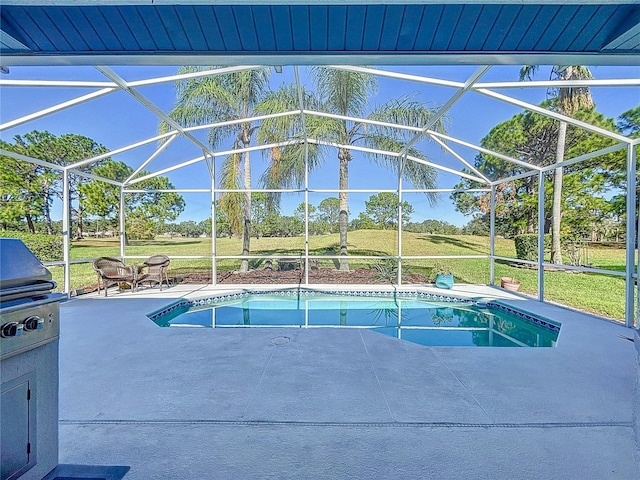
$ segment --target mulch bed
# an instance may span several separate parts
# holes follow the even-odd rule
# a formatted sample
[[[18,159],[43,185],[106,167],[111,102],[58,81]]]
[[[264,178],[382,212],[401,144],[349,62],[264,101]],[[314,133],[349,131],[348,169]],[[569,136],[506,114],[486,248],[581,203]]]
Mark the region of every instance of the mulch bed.
[[[217,284],[303,284],[305,280],[303,269],[294,269],[282,271],[266,268],[244,272],[230,271],[220,272],[217,277]],[[309,274],[309,284],[354,284],[373,285],[396,284],[394,283],[376,278],[376,271],[372,269],[354,269],[345,273],[334,268],[312,268]],[[174,283],[195,284],[211,284],[211,274],[205,272],[177,273],[172,279]],[[429,283],[427,276],[416,274],[408,274],[402,283]],[[97,291],[97,283],[84,288],[83,293],[89,293]]]
[[[304,271],[300,269],[280,271],[268,269],[260,269],[247,272],[230,271],[218,273],[217,284],[297,284],[304,283]],[[347,272],[343,272],[333,268],[313,268],[309,273],[309,284],[387,284],[391,283],[376,278],[376,271],[371,269],[355,269]],[[207,273],[188,273],[176,276],[177,283],[202,284],[209,284],[211,280],[211,275]],[[409,283],[424,283],[428,281],[425,276],[412,274],[405,280]]]

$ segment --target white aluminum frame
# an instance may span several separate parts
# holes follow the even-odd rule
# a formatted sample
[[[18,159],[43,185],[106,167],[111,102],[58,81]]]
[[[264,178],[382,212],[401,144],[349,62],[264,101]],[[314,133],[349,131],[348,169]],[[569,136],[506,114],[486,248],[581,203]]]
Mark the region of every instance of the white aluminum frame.
[[[215,188],[216,158],[233,153],[255,151],[294,143],[289,141],[234,150],[213,151],[193,136],[190,132],[226,126],[248,121],[255,122],[288,115],[300,115],[304,126],[305,114],[401,129],[415,133],[409,146],[423,138],[431,139],[472,174],[406,155],[407,148],[399,152],[390,152],[349,145],[342,145],[306,137],[295,141],[305,143],[305,169],[304,188],[275,190],[250,189],[251,192],[274,191],[285,193],[305,192],[305,262],[314,258],[341,258],[337,256],[309,256],[309,193],[340,192],[335,189],[313,189],[309,187],[308,144],[314,144],[399,157],[398,188],[387,190],[397,193],[401,202],[403,192],[452,192],[456,189],[434,189],[424,190],[403,188],[401,169],[405,161],[414,161],[477,182],[487,188],[473,188],[469,192],[490,192],[490,245],[488,255],[468,256],[402,256],[401,203],[398,209],[398,251],[396,255],[380,257],[352,256],[348,258],[394,258],[399,264],[397,282],[401,283],[402,261],[408,259],[465,258],[489,258],[490,285],[495,283],[495,260],[504,260],[536,265],[538,269],[538,299],[544,302],[544,267],[543,246],[544,218],[544,173],[561,166],[567,166],[626,148],[627,185],[636,185],[636,150],[640,140],[627,137],[494,91],[498,89],[554,88],[570,86],[591,87],[640,87],[640,78],[600,80],[505,82],[479,82],[480,78],[489,70],[489,66],[479,67],[464,83],[359,66],[328,65],[332,68],[456,89],[453,94],[429,123],[420,127],[412,127],[306,109],[298,69],[294,67],[295,80],[298,90],[300,108],[296,110],[192,127],[182,127],[138,91],[139,87],[188,79],[263,68],[259,65],[235,66],[128,82],[107,67],[95,66],[109,81],[98,82],[34,80],[0,80],[0,88],[24,87],[73,88],[95,88],[95,91],[0,124],[1,132],[74,106],[117,91],[124,91],[157,117],[171,125],[173,130],[66,166],[62,166],[0,149],[0,154],[60,171],[64,183],[63,228],[64,257],[62,263],[65,269],[64,291],[70,291],[70,265],[80,262],[69,258],[70,240],[69,173],[100,180],[120,187],[120,253],[123,258],[137,258],[126,256],[124,241],[125,222],[124,195],[128,193],[149,192],[150,190],[129,188],[146,179],[151,178],[204,161],[211,175],[211,187],[207,189],[182,189],[152,190],[158,192],[210,193],[212,226],[212,282],[216,283],[217,259],[262,258],[266,256],[216,255],[216,194],[233,191],[243,192],[247,190],[227,190]],[[552,165],[541,167],[479,146],[465,140],[431,130],[431,126],[465,95],[473,92],[586,130],[617,141],[615,145]],[[495,256],[495,191],[500,184],[533,175],[538,175],[538,223],[539,257],[537,263]],[[635,240],[635,232],[640,225],[635,222],[636,189],[628,189],[626,201],[627,212],[626,273],[594,268],[564,266],[560,268],[625,277],[626,283],[625,325],[634,326],[634,317],[640,316],[640,293],[634,295],[634,281],[639,277],[634,254],[640,247]],[[161,142],[155,151],[138,165],[131,176],[122,182],[82,172],[77,169],[107,157],[120,154],[155,142]],[[496,157],[528,169],[523,173],[492,181],[452,148],[453,144]],[[152,163],[179,135],[186,138],[203,154],[190,160],[176,161],[173,166],[142,176],[140,172]],[[346,189],[348,193],[378,193],[382,190]],[[546,63],[558,63],[553,56],[545,55]],[[305,269],[305,284],[309,284],[308,269]],[[181,256],[176,258],[209,258],[200,256]],[[536,56],[528,56],[529,63],[534,63]]]

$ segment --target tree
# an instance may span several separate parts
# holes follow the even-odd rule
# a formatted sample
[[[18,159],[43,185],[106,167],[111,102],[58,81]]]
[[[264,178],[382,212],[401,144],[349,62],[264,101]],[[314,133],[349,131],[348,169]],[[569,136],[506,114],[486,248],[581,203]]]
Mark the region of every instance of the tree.
[[[161,225],[167,221],[171,221],[176,219],[184,209],[185,205],[183,197],[177,193],[169,192],[149,192],[135,196],[139,203],[138,207],[146,212],[146,216],[156,225]],[[167,177],[158,176],[149,178],[138,184],[142,189],[151,190],[169,190],[175,188]],[[143,175],[148,174],[145,172],[140,174]]]
[[[527,111],[497,125],[481,140],[481,147],[505,154],[531,164],[541,166],[550,163],[553,156],[556,136],[553,121],[534,113]],[[496,187],[496,215],[497,225],[507,230],[507,236],[523,233],[534,233],[537,222],[537,203],[534,198],[537,191],[537,177],[531,176],[523,179],[501,184]],[[475,159],[475,167],[491,179],[504,178],[526,172],[525,168],[514,163],[486,154],[478,154]],[[490,203],[489,194],[481,194],[465,192],[456,192],[451,195],[457,210],[466,215],[484,214],[489,212]],[[464,179],[454,187],[458,189],[481,188],[485,185]]]
[[[85,199],[85,209],[89,214],[97,216],[110,223],[113,228],[117,225],[117,216],[120,206],[120,189],[118,186],[97,180],[93,180],[80,186],[80,191]],[[93,172],[95,175],[118,181],[124,181],[133,173],[133,169],[122,162],[110,160],[102,165],[95,168]]]
[[[296,208],[294,212],[294,216],[302,222],[304,223],[305,221],[305,202],[301,202]],[[309,218],[311,218],[315,215],[316,209],[317,208],[313,205],[309,204],[308,207],[308,214]]]
[[[268,89],[270,68],[263,68],[177,81],[177,101],[169,116],[184,126],[195,126],[210,123],[223,122],[246,119],[256,115],[255,108],[264,97]],[[242,232],[242,255],[249,255],[251,228],[251,192],[241,193],[224,193],[220,199],[220,208],[226,212],[233,232]],[[221,188],[233,190],[251,188],[251,175],[250,152],[246,151],[241,153],[233,153],[224,160],[219,180]],[[208,141],[213,149],[219,147],[225,140],[232,139],[234,150],[251,146],[253,134],[258,127],[247,121],[213,128],[208,131]],[[215,67],[182,67],[177,73],[182,74],[210,70]],[[244,272],[248,271],[249,263],[247,258],[242,258],[240,271]],[[160,132],[170,131],[171,127],[163,122],[160,126]]]
[[[211,236],[212,232],[212,222],[210,217],[198,222],[198,228],[200,231],[202,236],[203,235]]]
[[[3,229],[19,229],[23,218],[26,222],[29,233],[35,233],[34,217],[41,215],[44,210],[44,198],[37,189],[38,173],[34,165],[8,157],[0,156],[0,197],[2,204],[0,211],[0,219]],[[1,142],[0,148],[9,149],[8,144]]]
[[[144,211],[140,209],[136,209],[127,214],[126,223],[126,235],[128,239],[135,240],[148,240],[154,238],[154,222],[146,215]]]
[[[324,228],[315,221],[317,208],[314,205],[308,204],[308,231],[310,235],[315,235],[324,233]],[[298,233],[304,233],[305,229],[305,202],[301,202],[296,208],[293,213],[293,217],[295,218],[294,231]]]
[[[2,142],[2,148],[57,165],[66,166],[85,159],[105,153],[108,149],[87,137],[74,134],[64,134],[59,137],[47,131],[39,131],[35,130],[23,135],[15,135],[13,144]],[[63,199],[62,177],[60,171],[27,162],[11,160],[7,159],[2,161],[2,168],[11,168],[13,172],[21,177],[16,186],[22,189],[23,198],[18,204],[14,204],[14,214],[16,205],[22,205],[19,209],[27,221],[32,226],[32,216],[42,216],[45,222],[47,233],[52,235],[51,205],[55,198]],[[79,178],[71,172],[69,179],[69,196],[71,216],[76,218],[77,237],[82,239],[82,200],[79,196],[78,186]],[[79,167],[80,171],[88,171],[100,164],[99,160],[96,164]],[[77,209],[72,206],[77,199]],[[11,201],[18,201],[14,195]]]
[[[627,135],[634,138],[640,135],[640,105],[624,112],[618,117],[618,121],[617,126],[623,134]]]
[[[216,232],[216,237],[220,237],[225,236],[232,238],[233,234],[233,230],[231,227],[231,223],[227,214],[226,211],[220,208],[220,201],[216,199],[216,216],[215,220]],[[211,232],[211,224],[209,224],[209,232]]]
[[[482,214],[476,214],[463,228],[463,233],[467,235],[485,236],[489,236],[490,232],[490,219],[488,214],[480,215]]]
[[[588,87],[563,87],[552,90],[553,105],[558,112],[570,116],[579,110],[591,110],[595,106]],[[554,170],[551,224],[552,235],[551,256],[551,263],[562,264],[561,243],[560,231],[561,227],[562,203],[563,168],[559,167]],[[589,69],[583,66],[556,66],[552,67],[551,74],[552,78],[563,81],[592,79],[593,77]],[[555,159],[555,163],[559,164],[564,160],[567,129],[567,122],[561,121],[558,126],[557,143]],[[538,67],[534,66],[524,66],[520,72],[520,80],[531,79]]]
[[[407,223],[404,229],[409,232],[434,234],[451,235],[457,235],[461,233],[461,229],[454,225],[444,221],[432,219],[427,219],[420,223]]]
[[[357,230],[376,229],[377,227],[375,223],[372,218],[368,216],[363,212],[359,212],[358,218],[353,219],[350,223],[350,228],[353,230]]]
[[[339,227],[341,208],[340,199],[335,197],[329,197],[322,200],[318,206],[314,218],[315,221],[322,222],[326,226],[326,230],[330,233],[334,233],[338,231]]]
[[[378,194],[370,196],[365,203],[365,214],[371,218],[376,226],[384,230],[388,228],[397,228],[398,224],[398,209],[400,202],[397,194],[389,192],[382,192]],[[402,201],[402,221],[405,225],[410,219],[410,214],[414,212],[413,206],[406,201]]]
[[[555,161],[557,134],[557,121],[531,112],[525,112],[495,126],[480,142],[483,147],[500,152],[538,166],[552,165]],[[624,188],[624,152],[615,152],[565,167],[562,207],[567,216],[569,211],[587,203],[586,196],[605,196],[605,190]],[[537,222],[537,175],[496,185],[496,232],[507,237],[523,233],[534,233]],[[565,146],[567,154],[572,158],[613,145],[615,141],[580,128],[569,125],[566,134]],[[525,172],[526,168],[487,154],[479,154],[475,160],[475,167],[493,180]],[[466,215],[487,214],[490,209],[490,194],[458,192],[451,195],[457,210]],[[595,111],[583,111],[575,112],[575,118],[615,132],[615,126],[612,120]],[[545,205],[545,233],[550,228],[551,202],[547,201]],[[480,187],[477,183],[465,179],[454,188],[461,189]],[[596,222],[596,212],[583,211],[581,215],[588,215],[592,222]],[[545,189],[551,193],[552,178],[547,178]],[[572,229],[576,224],[567,223],[567,229]]]
[[[304,161],[306,152],[310,168],[317,168],[329,152],[337,151],[339,167],[339,237],[341,258],[339,264],[340,270],[348,270],[347,249],[348,210],[349,164],[354,158],[349,146],[360,145],[373,149],[362,153],[362,156],[403,176],[417,188],[434,188],[436,183],[436,171],[428,166],[374,151],[404,152],[416,158],[426,159],[425,155],[411,141],[415,133],[390,127],[343,119],[308,115],[295,115],[264,122],[260,133],[264,140],[303,139],[307,137],[324,141],[337,147],[303,143],[272,150],[271,154],[272,160],[264,179],[267,185],[275,188],[286,186],[301,185],[304,178]],[[357,117],[406,126],[422,127],[433,117],[435,110],[422,103],[405,98],[392,99],[367,114],[369,99],[378,87],[374,76],[358,72],[351,72],[325,67],[312,67],[310,73],[317,90],[317,97],[304,92],[305,103],[310,108],[342,116]],[[274,93],[265,104],[262,113],[273,113],[299,108],[298,92],[294,89]],[[444,121],[438,119],[431,128],[444,132]],[[438,196],[427,193],[428,200],[433,203]]]
[[[252,229],[255,236],[257,239],[264,235],[267,228],[264,221],[271,215],[277,212],[273,209],[271,204],[269,203],[267,194],[263,192],[252,193],[251,204],[251,217],[254,224]]]
[[[151,228],[176,219],[184,209],[184,200],[178,193],[166,193],[146,192],[144,193],[127,193],[125,199],[125,215],[127,219],[126,231],[132,230],[138,238]],[[118,213],[120,209],[120,187],[98,180],[93,180],[80,186],[79,190],[85,198],[85,209],[90,214],[98,216],[108,222],[114,227],[118,224]],[[122,162],[110,160],[92,170],[95,175],[119,181],[124,181],[133,173],[133,169]],[[153,177],[137,184],[141,189],[156,190],[174,188],[166,177]],[[142,170],[139,175],[143,176],[149,173]]]

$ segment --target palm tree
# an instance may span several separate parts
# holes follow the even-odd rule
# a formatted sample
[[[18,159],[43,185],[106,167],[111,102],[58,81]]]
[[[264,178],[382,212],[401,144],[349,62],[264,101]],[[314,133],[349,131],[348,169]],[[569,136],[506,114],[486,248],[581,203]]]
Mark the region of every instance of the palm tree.
[[[338,145],[337,152],[339,163],[339,228],[340,256],[339,269],[345,271],[349,269],[347,258],[348,201],[348,184],[349,164],[354,158],[349,146],[358,145],[389,152],[399,152],[405,148],[407,155],[426,160],[425,155],[417,148],[409,143],[415,133],[396,128],[368,124],[364,122],[309,115],[264,121],[259,136],[260,141],[267,143],[276,139],[303,138],[305,131],[308,138],[325,141]],[[317,90],[316,97],[303,92],[305,108],[353,118],[363,118],[408,126],[423,127],[433,116],[435,111],[424,104],[407,98],[392,99],[367,114],[369,99],[376,91],[377,85],[375,77],[366,73],[344,71],[325,67],[312,67],[310,73]],[[304,178],[305,147],[310,169],[318,167],[330,151],[330,147],[311,143],[306,145],[300,143],[270,152],[271,162],[262,180],[269,188],[289,188],[301,185]],[[363,152],[363,156],[378,164],[400,173],[417,188],[434,188],[436,184],[436,172],[430,167],[411,161],[402,162],[400,158],[380,153]],[[260,106],[265,109],[260,113],[275,113],[286,109],[299,108],[298,92],[293,87],[276,92]],[[444,132],[444,121],[440,118],[432,128]],[[435,202],[437,195],[431,193],[426,195],[431,203]]]
[[[580,110],[588,110],[594,108],[594,103],[588,87],[567,87],[553,89],[550,93],[554,101],[555,107],[558,112],[569,116]],[[554,168],[551,228],[552,232],[551,262],[555,264],[562,264],[561,243],[560,231],[561,227],[563,167]],[[552,67],[551,78],[557,80],[585,80],[594,78],[586,66],[556,66]],[[557,164],[564,160],[567,126],[566,122],[561,121],[558,128],[555,162]],[[520,80],[531,79],[537,70],[539,66],[524,66],[520,71]]]
[[[268,92],[270,68],[260,68],[251,70],[177,81],[177,101],[169,116],[185,127],[250,118],[255,115],[255,108]],[[228,216],[232,229],[236,233],[242,232],[242,256],[249,255],[251,227],[251,192],[241,193],[226,193],[221,196],[219,204]],[[251,168],[249,152],[233,153],[224,160],[219,179],[220,188],[231,190],[243,188],[247,190],[251,188]],[[249,122],[245,122],[209,129],[208,134],[208,141],[213,150],[232,138],[233,149],[247,148],[251,143],[253,134],[258,127]],[[182,67],[178,73],[183,74],[209,70],[216,67]],[[248,259],[242,258],[240,271],[244,272],[248,271],[249,265]],[[171,129],[165,122],[160,125],[161,133]]]

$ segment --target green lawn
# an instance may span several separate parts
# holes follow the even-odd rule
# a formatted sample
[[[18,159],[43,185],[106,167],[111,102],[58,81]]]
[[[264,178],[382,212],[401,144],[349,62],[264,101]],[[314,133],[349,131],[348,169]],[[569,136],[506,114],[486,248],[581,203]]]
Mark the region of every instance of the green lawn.
[[[545,299],[621,321],[624,317],[625,278],[604,275],[545,271]],[[489,237],[459,235],[451,236],[421,234],[402,232],[402,255],[407,256],[430,255],[487,255],[489,251]],[[403,260],[403,267],[410,272],[426,275],[432,280],[436,263],[444,264],[452,270],[457,282],[485,284],[489,282],[489,259],[457,259],[437,260]],[[211,239],[190,239],[176,238],[147,241],[133,241],[126,249],[127,255],[145,257],[160,253],[172,256],[202,255],[211,257]],[[397,231],[360,230],[349,232],[349,254],[354,255],[395,255],[398,247]],[[269,238],[251,239],[251,251],[253,255],[296,256],[304,253],[304,237],[288,238]],[[71,259],[91,259],[101,256],[120,256],[118,239],[86,239],[72,244]],[[495,269],[496,283],[502,276],[515,277],[521,281],[520,291],[537,296],[537,270],[517,267],[511,264],[497,262]],[[612,248],[589,248],[589,263],[599,268],[625,271],[625,250]],[[338,234],[310,237],[310,255],[336,255],[338,250]],[[198,271],[211,272],[211,259],[174,259],[170,262],[172,275]],[[90,263],[71,266],[72,288],[81,288],[97,283]],[[217,255],[238,255],[241,251],[241,239],[222,238],[217,241]],[[496,238],[496,256],[515,257],[514,241]],[[239,268],[239,260],[219,260],[218,271],[235,269]],[[350,268],[370,267],[376,260],[351,259]],[[55,280],[62,286],[62,268],[51,268]],[[264,263],[264,259],[252,261],[252,266],[259,268]],[[320,266],[330,266],[335,263],[329,259],[320,262]],[[130,261],[140,263],[143,259]]]

